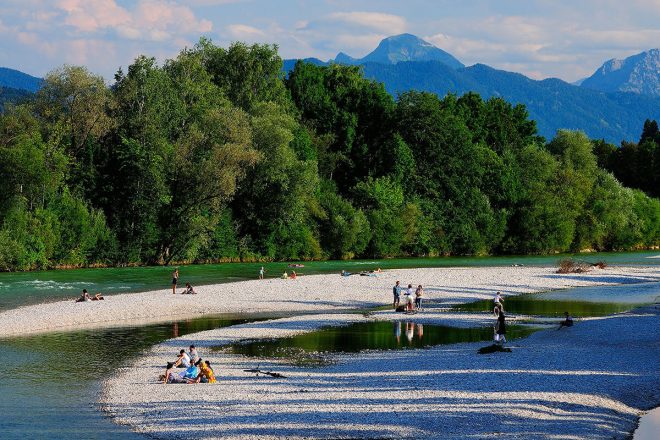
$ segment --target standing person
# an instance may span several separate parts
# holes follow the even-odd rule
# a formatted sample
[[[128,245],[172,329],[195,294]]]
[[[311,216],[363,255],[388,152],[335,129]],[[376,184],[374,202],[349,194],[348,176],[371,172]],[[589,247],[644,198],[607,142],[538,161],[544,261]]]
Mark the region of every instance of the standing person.
[[[417,311],[421,310],[421,306],[423,294],[423,289],[422,285],[418,285],[418,286],[415,293],[415,307]]]
[[[497,327],[496,334],[497,332],[496,340],[502,343],[506,343],[507,342],[506,337],[506,327],[504,311],[499,311],[498,317],[497,320]]]
[[[262,265],[259,271],[259,279],[262,280],[264,279],[264,276],[265,270],[263,266]]]
[[[494,299],[494,313],[497,317],[498,315],[497,309],[498,310],[503,312],[503,297],[501,296],[501,292],[498,291],[495,296]]]
[[[406,313],[410,313],[413,312],[413,306],[414,300],[413,296],[414,292],[412,286],[412,284],[409,284],[405,294],[406,296]]]
[[[400,300],[401,289],[402,289],[400,285],[400,281],[396,281],[396,283],[394,287],[393,288],[393,294],[394,298],[393,303],[393,307],[395,310],[399,306]]]
[[[179,276],[179,272],[178,268],[175,268],[174,272],[172,274],[172,288],[173,294],[176,294],[176,288],[178,281]]]

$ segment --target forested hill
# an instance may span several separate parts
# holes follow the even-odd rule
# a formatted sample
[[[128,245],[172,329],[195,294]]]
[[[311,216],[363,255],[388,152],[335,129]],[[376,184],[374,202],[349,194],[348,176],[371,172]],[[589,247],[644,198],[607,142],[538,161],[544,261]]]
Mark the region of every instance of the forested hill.
[[[656,120],[639,125],[639,141],[626,143],[624,150],[589,138],[581,131],[560,131],[544,140],[524,106],[468,93],[460,97],[408,90],[394,98],[381,83],[364,78],[360,67],[297,63],[284,80],[276,46],[234,44],[226,49],[203,40],[162,65],[143,55],[117,74],[111,87],[82,66],[65,66],[46,75],[43,86],[28,103],[9,107],[0,117],[0,268],[8,270],[97,265],[156,264],[234,260],[274,260],[409,256],[547,253],[586,249],[611,250],[643,248],[660,245],[660,201],[653,196],[660,164],[660,133]],[[616,177],[639,189],[624,187]]]
[[[0,88],[8,88],[28,91],[29,92],[36,92],[40,87],[43,82],[42,78],[38,78],[16,70],[3,67],[0,67]]]
[[[500,97],[514,104],[525,104],[531,117],[537,122],[539,133],[549,139],[559,129],[580,129],[591,137],[617,143],[623,140],[633,140],[638,137],[640,128],[647,118],[660,119],[660,97],[620,92],[607,93],[569,84],[559,79],[533,80],[520,74],[495,69],[482,64],[456,69],[438,61],[410,61],[393,64],[367,63],[362,65],[366,77],[383,83],[387,91],[393,95],[409,90],[429,91],[444,97],[447,93],[462,95],[468,92],[479,93],[483,98]],[[292,69],[296,60],[285,60],[285,69]],[[315,58],[308,61],[320,65],[325,64]]]

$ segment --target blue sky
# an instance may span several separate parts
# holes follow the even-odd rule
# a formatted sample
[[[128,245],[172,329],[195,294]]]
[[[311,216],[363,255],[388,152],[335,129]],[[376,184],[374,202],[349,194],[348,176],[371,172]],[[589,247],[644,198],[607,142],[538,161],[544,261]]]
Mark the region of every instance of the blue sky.
[[[337,0],[0,0],[0,66],[14,68],[39,76],[65,63],[83,65],[110,80],[120,66],[127,66],[139,54],[154,56],[161,60],[174,57],[182,47],[193,45],[202,35],[211,38],[216,44],[227,45],[233,41],[278,43],[283,58],[316,57],[326,60],[343,51],[355,57],[366,55],[384,37],[406,32],[417,35],[451,53],[465,64],[484,63],[500,69],[519,72],[534,78],[558,77],[570,81],[588,76],[608,58],[623,58],[660,45],[660,0],[473,0],[344,1]]]

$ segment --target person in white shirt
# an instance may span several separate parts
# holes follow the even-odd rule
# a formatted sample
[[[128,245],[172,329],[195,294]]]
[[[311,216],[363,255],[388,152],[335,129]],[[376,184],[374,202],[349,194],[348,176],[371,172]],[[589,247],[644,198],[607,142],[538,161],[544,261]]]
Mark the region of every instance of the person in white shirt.
[[[504,310],[503,305],[503,297],[502,297],[500,292],[498,291],[495,296],[494,299],[494,313],[497,317],[499,315],[498,311],[502,311]]]
[[[184,368],[188,368],[191,364],[191,360],[189,355],[182,349],[177,357],[177,359],[174,363],[174,367]]]

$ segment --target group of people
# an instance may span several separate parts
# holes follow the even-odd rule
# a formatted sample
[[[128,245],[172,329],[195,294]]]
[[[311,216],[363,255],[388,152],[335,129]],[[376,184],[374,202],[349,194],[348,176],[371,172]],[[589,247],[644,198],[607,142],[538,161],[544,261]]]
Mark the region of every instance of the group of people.
[[[414,313],[422,310],[422,300],[424,292],[421,284],[413,291],[413,284],[409,284],[407,289],[404,290],[399,281],[396,281],[395,285],[393,288],[393,308],[398,311],[401,307],[401,294],[403,290],[404,298],[403,311],[406,313]]]
[[[76,302],[82,302],[93,301],[104,300],[103,294],[99,293],[98,293],[93,296],[92,296],[88,293],[87,289],[83,289],[81,296],[76,299]]]
[[[160,375],[159,380],[165,384],[173,384],[212,383],[216,383],[215,373],[208,360],[203,361],[199,355],[194,345],[190,345],[188,353],[185,349],[180,350],[175,361],[166,363],[166,374]]]
[[[176,288],[178,283],[179,275],[179,270],[177,267],[172,274],[172,293],[176,295]],[[190,283],[186,283],[185,285],[185,289],[180,293],[183,294],[195,294],[197,293],[194,289],[192,285]]]

